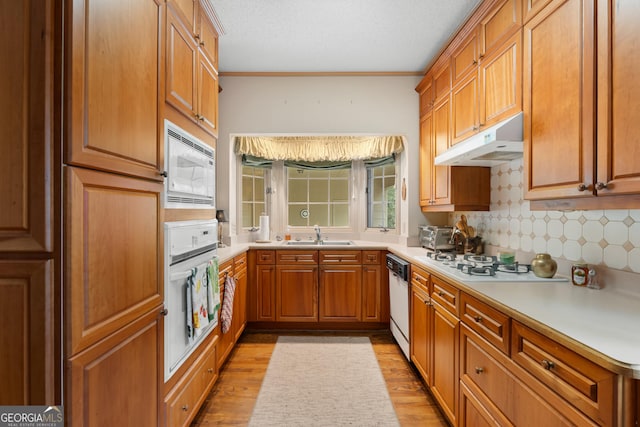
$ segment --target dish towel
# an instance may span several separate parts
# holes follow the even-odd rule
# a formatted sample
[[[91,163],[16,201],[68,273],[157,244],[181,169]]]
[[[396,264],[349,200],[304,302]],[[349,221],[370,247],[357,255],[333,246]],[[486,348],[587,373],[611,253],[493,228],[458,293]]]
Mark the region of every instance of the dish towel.
[[[233,313],[233,305],[236,283],[234,278],[230,276],[227,276],[225,282],[223,299],[221,315],[221,329],[223,333],[227,333],[229,330],[231,325]]]
[[[202,331],[209,323],[207,308],[207,288],[206,284],[207,278],[207,272],[205,266],[194,268],[190,277],[191,283],[191,294],[193,318],[193,324],[194,336],[199,337]]]
[[[220,296],[220,289],[218,275],[219,269],[217,257],[209,261],[207,268],[207,310],[209,322],[216,324],[221,305]]]
[[[193,281],[192,279],[194,275],[192,271],[190,276],[187,279],[185,288],[186,294],[185,298],[186,304],[186,329],[187,337],[190,344],[194,338],[193,321],[192,298],[192,291],[191,289]]]

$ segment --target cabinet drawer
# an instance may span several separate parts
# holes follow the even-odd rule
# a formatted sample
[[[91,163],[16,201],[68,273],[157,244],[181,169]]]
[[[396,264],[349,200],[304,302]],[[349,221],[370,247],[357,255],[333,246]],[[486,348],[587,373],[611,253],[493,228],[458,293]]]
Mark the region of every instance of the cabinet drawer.
[[[228,275],[233,275],[233,259],[231,259],[219,264],[219,282],[222,287]]]
[[[234,275],[239,275],[241,272],[246,271],[247,267],[247,258],[246,253],[234,257],[233,261]]]
[[[605,425],[613,425],[614,401],[614,390],[616,375],[593,362],[545,336],[513,320],[512,331],[512,343],[511,352],[513,360],[553,390],[596,421]]]
[[[507,355],[509,355],[510,343],[510,318],[504,314],[484,303],[464,293],[460,295],[461,307],[461,320],[467,324],[472,329]]]
[[[320,264],[361,264],[361,258],[362,256],[361,251],[348,250],[344,250],[328,251],[324,250],[320,252]]]
[[[457,288],[436,276],[432,276],[431,280],[432,282],[432,287],[431,296],[433,300],[456,316],[458,316],[459,292]]]
[[[381,263],[382,255],[381,251],[375,251],[366,250],[362,251],[362,264],[379,264]]]
[[[305,264],[305,265],[318,263],[318,251],[292,250],[280,250],[276,252],[276,260],[277,264],[284,264],[288,265]]]
[[[276,260],[275,254],[275,250],[257,250],[256,253],[256,264],[260,265],[269,264],[274,264]]]
[[[463,324],[461,328],[460,377],[462,391],[485,403],[485,408],[491,412],[491,418],[498,420],[498,425],[518,426],[523,425],[546,426],[592,426],[596,425],[579,411],[567,404],[565,400],[554,394],[512,362],[508,357],[481,338]]]
[[[411,265],[411,284],[416,286],[421,289],[425,292],[429,293],[429,282],[430,274],[424,270],[414,265]]]

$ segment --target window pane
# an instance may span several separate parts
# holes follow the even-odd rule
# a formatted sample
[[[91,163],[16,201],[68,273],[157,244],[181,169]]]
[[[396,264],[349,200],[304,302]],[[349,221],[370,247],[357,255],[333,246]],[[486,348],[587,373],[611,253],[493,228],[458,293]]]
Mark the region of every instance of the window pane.
[[[257,201],[264,202],[265,198],[264,185],[264,179],[262,178],[256,177],[254,183],[254,190],[255,200]]]
[[[385,165],[368,169],[367,179],[369,191],[367,197],[368,208],[367,209],[367,226],[370,228],[384,227],[389,228],[395,228],[396,224],[396,212],[395,165]]]
[[[391,175],[395,175],[395,165],[387,165],[385,166],[384,167],[384,175],[388,176]]]
[[[349,208],[348,204],[333,204],[331,207],[331,226],[342,227],[349,225]]]
[[[329,184],[327,180],[309,180],[309,200],[312,202],[328,202],[328,190]]]
[[[242,200],[245,201],[252,201],[253,199],[253,178],[250,176],[243,176],[242,181]]]
[[[373,201],[378,202],[382,201],[383,199],[383,189],[382,184],[383,184],[381,179],[375,178],[373,184]]]
[[[251,227],[253,224],[253,215],[252,204],[250,203],[244,203],[243,201],[242,206],[242,226],[245,227]]]
[[[294,179],[296,180],[289,180],[289,185],[288,198],[289,202],[307,202],[307,180],[300,180]]]
[[[332,180],[331,182],[330,197],[330,201],[335,202],[348,202],[349,196],[349,181],[345,180]]]
[[[326,179],[329,175],[329,171],[321,170],[309,170],[305,172],[307,172],[309,177],[314,179],[317,178]]]
[[[307,226],[307,220],[302,213],[307,207],[305,203],[304,205],[298,204],[290,204],[288,208],[288,217],[289,225],[294,226]]]
[[[386,219],[384,213],[383,204],[374,204],[371,208],[372,213],[371,216],[371,225],[369,226],[376,227],[382,227],[386,226]]]
[[[309,205],[309,225],[317,224],[321,226],[329,226],[328,209],[328,204],[323,204],[319,205]]]
[[[341,169],[337,170],[331,171],[331,177],[334,178],[349,178],[350,176],[351,169]]]

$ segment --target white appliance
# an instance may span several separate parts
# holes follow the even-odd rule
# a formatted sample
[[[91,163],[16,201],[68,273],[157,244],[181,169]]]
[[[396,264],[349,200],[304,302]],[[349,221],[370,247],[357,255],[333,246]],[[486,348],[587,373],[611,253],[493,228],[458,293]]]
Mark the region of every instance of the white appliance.
[[[211,147],[171,122],[165,119],[165,183],[163,197],[163,208],[198,208],[215,209],[215,150]]]
[[[207,267],[210,261],[216,259],[217,247],[217,220],[168,222],[164,224],[165,239],[164,286],[165,307],[167,311],[164,321],[164,380],[167,381],[199,344],[217,325],[217,316],[198,332],[197,336],[190,330],[188,318],[191,314],[190,305],[190,290],[187,284],[194,271],[202,273]]]
[[[434,165],[471,166],[494,166],[523,156],[523,114],[522,112],[497,124],[465,140],[454,145],[443,153],[435,157]]]
[[[410,263],[392,254],[387,254],[386,259],[386,264],[389,271],[390,313],[391,320],[390,327],[392,334],[396,340],[406,358],[410,361],[409,318],[409,298],[408,273]]]

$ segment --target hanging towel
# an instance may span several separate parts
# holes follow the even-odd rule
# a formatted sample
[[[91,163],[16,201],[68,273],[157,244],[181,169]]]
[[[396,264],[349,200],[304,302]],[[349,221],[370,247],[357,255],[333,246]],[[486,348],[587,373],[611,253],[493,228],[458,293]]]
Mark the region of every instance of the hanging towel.
[[[221,315],[221,329],[223,333],[227,333],[229,330],[231,325],[233,313],[233,305],[236,283],[234,278],[230,276],[227,276],[225,282],[223,300]]]
[[[192,283],[191,287],[193,319],[193,324],[194,334],[197,338],[201,334],[203,329],[209,324],[207,309],[207,285],[206,287],[207,276],[206,265],[205,265],[192,269],[196,271],[191,276]]]
[[[193,341],[194,336],[193,321],[192,298],[192,291],[193,279],[195,275],[195,269],[192,269],[191,274],[187,279],[185,288],[186,311],[186,332],[189,343]]]
[[[221,303],[220,300],[220,289],[218,275],[219,273],[218,258],[213,258],[209,263],[207,267],[207,309],[209,322],[217,324]]]

